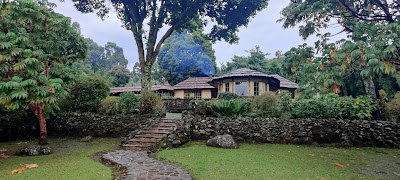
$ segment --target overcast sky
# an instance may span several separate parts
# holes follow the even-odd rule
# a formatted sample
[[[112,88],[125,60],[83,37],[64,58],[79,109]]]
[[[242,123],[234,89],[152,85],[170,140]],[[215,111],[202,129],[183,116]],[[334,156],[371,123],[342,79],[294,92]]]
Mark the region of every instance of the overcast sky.
[[[228,61],[235,55],[248,55],[245,51],[254,48],[257,44],[263,52],[272,54],[267,58],[272,58],[277,50],[288,51],[290,48],[295,47],[304,43],[311,45],[316,41],[316,37],[312,37],[305,41],[300,37],[297,28],[285,29],[282,28],[282,23],[275,22],[280,18],[280,11],[286,6],[287,6],[290,0],[270,0],[268,7],[259,13],[251,21],[247,27],[242,27],[238,34],[240,39],[238,44],[231,45],[223,41],[213,45],[214,48],[218,67],[221,63],[225,63]],[[123,48],[125,56],[129,61],[128,68],[131,72],[134,63],[138,61],[138,57],[136,45],[132,33],[121,27],[121,21],[117,18],[113,10],[103,22],[95,13],[87,14],[83,14],[74,9],[72,0],[67,0],[63,3],[60,3],[59,0],[49,0],[57,4],[55,11],[71,18],[80,24],[82,33],[85,38],[90,38],[100,45],[104,46],[108,42],[114,42],[119,46]],[[344,34],[333,38],[338,39],[345,37]],[[340,29],[330,29],[330,31],[340,31]]]

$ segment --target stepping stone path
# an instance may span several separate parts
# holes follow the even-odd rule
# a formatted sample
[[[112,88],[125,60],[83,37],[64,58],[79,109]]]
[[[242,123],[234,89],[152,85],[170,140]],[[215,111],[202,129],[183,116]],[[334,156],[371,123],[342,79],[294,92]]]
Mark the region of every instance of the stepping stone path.
[[[178,166],[151,158],[147,155],[150,149],[156,146],[160,141],[174,130],[177,126],[175,122],[180,119],[180,117],[172,116],[167,116],[160,121],[160,122],[151,128],[143,131],[130,140],[129,140],[128,144],[124,145],[125,150],[116,150],[103,155],[103,160],[109,161],[116,164],[119,164],[127,170],[126,180],[151,180],[155,179],[170,180],[191,180],[192,178],[188,172],[182,168]]]
[[[127,142],[129,143],[122,146],[127,150],[144,151],[149,151],[154,150],[154,148],[161,140],[172,132],[177,125],[176,126],[176,121],[180,119],[180,117],[168,115],[164,118],[160,120],[160,122],[149,129],[143,131],[132,139]]]
[[[116,150],[103,155],[103,159],[107,160],[113,163],[116,163],[121,165],[127,169],[127,176],[123,179],[130,180],[151,180],[155,179],[164,180],[192,180],[192,178],[187,171],[175,165],[161,161],[148,157],[147,151],[140,151],[120,150]]]

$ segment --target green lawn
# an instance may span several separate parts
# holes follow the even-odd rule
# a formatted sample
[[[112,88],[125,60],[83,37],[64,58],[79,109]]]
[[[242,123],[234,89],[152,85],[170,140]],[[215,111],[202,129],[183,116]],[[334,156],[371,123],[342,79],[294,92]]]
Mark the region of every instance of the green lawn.
[[[49,146],[54,149],[54,153],[50,155],[30,157],[13,157],[0,159],[0,179],[29,179],[31,180],[36,179],[40,180],[47,179],[96,179],[94,180],[104,179],[108,180],[112,179],[112,172],[110,168],[105,166],[100,163],[93,160],[92,157],[96,152],[107,151],[114,148],[117,148],[120,141],[120,138],[107,138],[103,139],[99,138],[95,138],[92,142],[87,143],[83,143],[76,139],[61,139],[49,138]],[[36,144],[38,140],[32,140],[24,144],[16,144],[19,142],[12,142],[0,143],[0,150],[3,152],[7,150],[9,152],[13,151],[18,148],[30,144]],[[25,170],[20,174],[11,175],[11,171],[18,168],[20,164],[38,164],[39,167]]]
[[[170,115],[180,117],[182,116],[182,113],[167,113],[167,115]]]
[[[189,143],[183,147],[175,149],[165,150],[158,153],[158,158],[178,164],[190,171],[193,177],[197,179],[299,179],[347,179],[400,179],[400,150],[373,148],[342,148],[288,145],[272,144],[240,144],[240,149],[222,149],[209,147],[205,146],[203,141],[197,141]],[[336,165],[336,163],[344,165],[344,168]]]

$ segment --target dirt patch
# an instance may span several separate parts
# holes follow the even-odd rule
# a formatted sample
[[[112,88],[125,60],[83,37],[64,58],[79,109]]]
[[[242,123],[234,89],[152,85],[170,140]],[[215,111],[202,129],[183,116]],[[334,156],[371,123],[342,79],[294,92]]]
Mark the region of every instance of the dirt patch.
[[[113,163],[109,161],[105,160],[102,158],[103,154],[108,153],[106,152],[99,152],[92,156],[92,159],[108,167],[112,170],[112,176],[113,180],[120,180],[124,179],[127,174],[126,168],[123,167],[118,164]]]

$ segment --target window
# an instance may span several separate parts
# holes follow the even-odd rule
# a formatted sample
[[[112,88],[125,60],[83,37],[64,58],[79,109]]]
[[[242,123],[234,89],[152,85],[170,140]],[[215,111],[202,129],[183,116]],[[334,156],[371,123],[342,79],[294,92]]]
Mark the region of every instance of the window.
[[[187,99],[201,99],[201,90],[188,90],[184,91],[184,98]]]
[[[240,96],[247,96],[247,82],[236,82],[235,91],[236,94]]]
[[[230,84],[229,83],[225,83],[225,92],[230,92]]]
[[[258,96],[259,94],[259,82],[254,82],[254,96]]]

